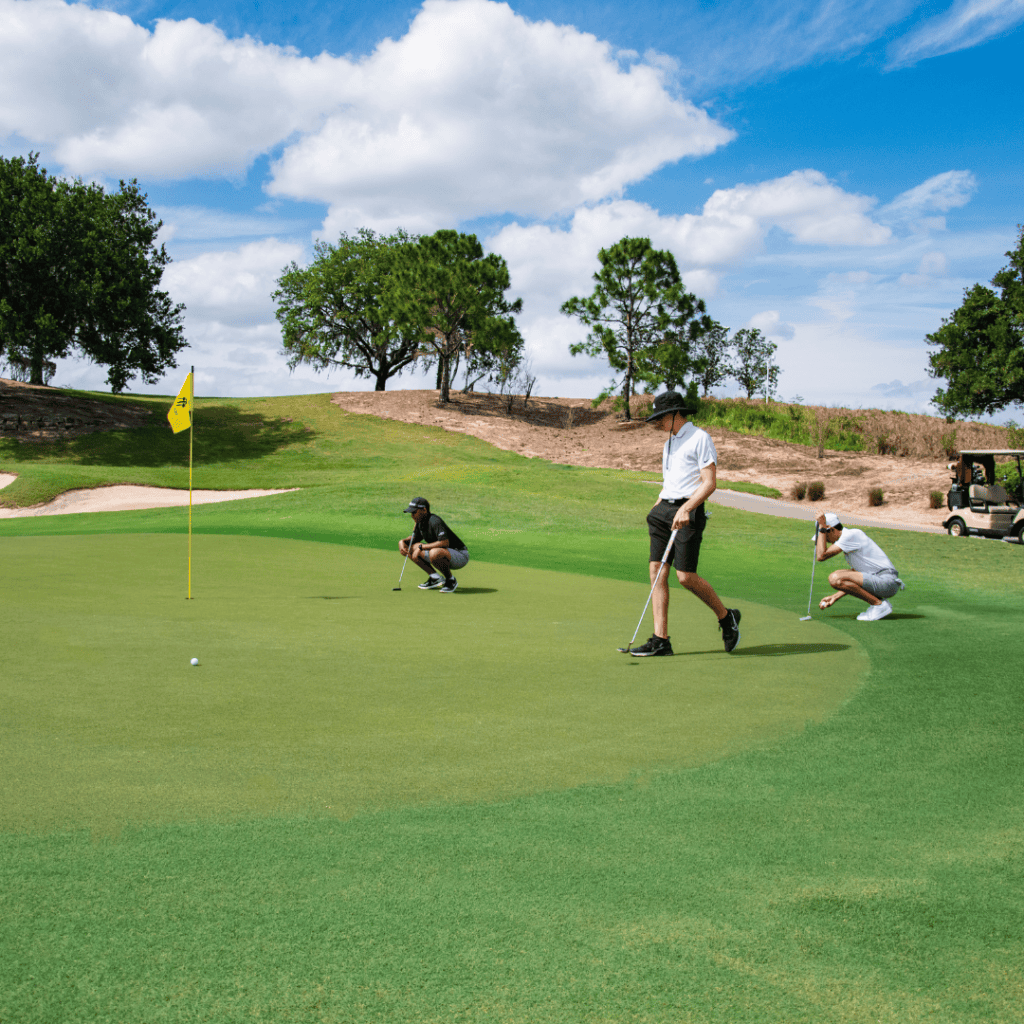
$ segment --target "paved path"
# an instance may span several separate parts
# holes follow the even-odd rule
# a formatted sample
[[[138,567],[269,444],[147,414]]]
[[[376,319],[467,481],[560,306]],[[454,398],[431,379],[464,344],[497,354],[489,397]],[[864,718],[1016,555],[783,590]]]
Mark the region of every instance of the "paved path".
[[[813,523],[819,513],[827,510],[825,506],[811,506],[735,491],[718,489],[709,500],[713,503],[767,515],[804,520]],[[939,527],[883,521],[843,513],[839,516],[844,525],[862,528],[898,529],[937,534],[943,534],[947,531]]]

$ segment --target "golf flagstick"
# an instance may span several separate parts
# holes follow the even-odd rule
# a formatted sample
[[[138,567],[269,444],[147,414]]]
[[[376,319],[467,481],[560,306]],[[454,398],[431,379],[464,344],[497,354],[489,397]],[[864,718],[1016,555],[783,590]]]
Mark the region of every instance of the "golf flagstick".
[[[813,597],[813,590],[814,574],[817,560],[816,553],[816,549],[820,526],[816,523],[812,556],[812,566],[811,581],[808,605],[807,616],[801,617],[800,621],[806,621],[811,619],[811,605]]]
[[[672,530],[669,540],[667,544],[655,579],[652,585],[650,593],[635,631],[631,640],[626,648],[618,648],[619,653],[629,653],[638,633],[644,617],[649,606],[654,592],[666,563],[675,540],[678,530]]]

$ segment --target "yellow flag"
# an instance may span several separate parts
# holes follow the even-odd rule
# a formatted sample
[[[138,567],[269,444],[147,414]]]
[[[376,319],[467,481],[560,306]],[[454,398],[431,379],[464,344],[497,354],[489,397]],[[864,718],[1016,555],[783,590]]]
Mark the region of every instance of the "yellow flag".
[[[192,424],[192,374],[190,373],[186,379],[167,415],[168,420],[174,433],[177,433],[190,428]]]

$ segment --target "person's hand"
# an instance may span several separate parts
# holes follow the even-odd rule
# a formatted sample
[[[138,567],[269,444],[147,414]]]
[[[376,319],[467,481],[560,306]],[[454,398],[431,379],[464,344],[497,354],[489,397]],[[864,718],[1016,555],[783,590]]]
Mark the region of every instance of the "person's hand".
[[[677,511],[673,519],[672,525],[672,529],[677,530],[681,529],[685,526],[692,525],[693,519],[693,510],[684,511],[681,507]]]
[[[826,528],[826,524],[825,513],[820,513],[816,520],[816,522],[819,528],[819,532],[823,532]]]

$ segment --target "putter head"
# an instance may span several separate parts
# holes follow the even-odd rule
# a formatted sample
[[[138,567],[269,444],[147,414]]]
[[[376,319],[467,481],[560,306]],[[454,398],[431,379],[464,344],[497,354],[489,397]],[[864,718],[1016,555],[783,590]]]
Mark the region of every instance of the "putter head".
[[[812,616],[808,615],[800,618],[800,621],[808,621],[812,619]]]
[[[401,587],[397,587],[393,588],[393,591],[400,591],[401,589]]]
[[[618,653],[630,653],[631,649],[631,645],[624,648],[622,647],[617,648]]]

